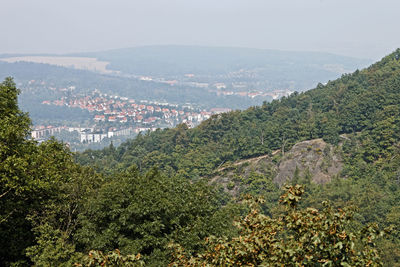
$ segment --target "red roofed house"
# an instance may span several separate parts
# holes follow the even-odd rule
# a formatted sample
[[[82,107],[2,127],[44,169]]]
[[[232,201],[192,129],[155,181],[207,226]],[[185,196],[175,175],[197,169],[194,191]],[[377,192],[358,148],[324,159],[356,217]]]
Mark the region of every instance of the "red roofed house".
[[[140,115],[136,117],[136,121],[139,122],[141,122],[143,120],[143,116]]]
[[[105,121],[105,116],[103,115],[95,115],[95,116],[94,120],[97,121]]]

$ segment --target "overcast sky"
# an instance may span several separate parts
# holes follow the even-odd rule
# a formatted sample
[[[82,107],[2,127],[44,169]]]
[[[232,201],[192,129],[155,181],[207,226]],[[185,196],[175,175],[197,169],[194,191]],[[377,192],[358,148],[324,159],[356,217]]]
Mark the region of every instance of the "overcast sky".
[[[400,46],[400,0],[394,0],[0,0],[0,53],[60,53],[102,50],[147,45],[174,44],[245,47],[288,50],[324,51],[373,59],[378,59]]]

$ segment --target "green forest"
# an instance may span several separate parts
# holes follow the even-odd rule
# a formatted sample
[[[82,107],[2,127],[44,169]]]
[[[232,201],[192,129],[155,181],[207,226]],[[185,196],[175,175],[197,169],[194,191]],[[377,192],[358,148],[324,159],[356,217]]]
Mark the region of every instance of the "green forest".
[[[0,265],[11,266],[400,266],[400,159],[400,48],[375,64],[303,93],[295,93],[287,97],[244,110],[215,115],[195,128],[189,129],[183,124],[175,128],[145,133],[116,147],[112,145],[102,150],[90,150],[80,153],[71,153],[66,145],[53,139],[39,144],[28,138],[31,124],[28,114],[21,111],[18,105],[19,91],[11,78],[6,78],[0,85],[0,236]],[[304,148],[318,155],[325,161],[334,156],[340,159],[340,170],[323,181],[317,180],[310,170],[295,170],[292,177],[282,178],[279,167],[292,158],[291,152],[299,143],[319,139],[329,149],[315,150],[312,146]],[[260,170],[247,163],[264,156],[271,158],[270,165]],[[227,174],[231,169],[233,174],[222,184],[216,178]]]

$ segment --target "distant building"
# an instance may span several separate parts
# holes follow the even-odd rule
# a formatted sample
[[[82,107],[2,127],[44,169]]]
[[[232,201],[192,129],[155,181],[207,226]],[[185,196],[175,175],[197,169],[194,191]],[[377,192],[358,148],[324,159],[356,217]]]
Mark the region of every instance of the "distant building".
[[[215,87],[218,89],[225,89],[226,87],[227,86],[223,83],[215,83],[214,86]]]
[[[218,114],[222,113],[229,112],[232,110],[228,108],[213,108],[209,111],[212,112],[214,114]]]
[[[97,142],[101,142],[103,139],[108,137],[108,134],[101,131],[94,131],[94,132],[90,129],[86,129],[80,132],[80,139],[81,143],[88,143]]]
[[[116,128],[110,128],[108,131],[108,138],[110,138],[114,136],[127,136],[132,134],[132,128],[128,128],[122,129],[117,130]]]
[[[95,115],[95,116],[94,120],[99,122],[100,121],[105,121],[105,116],[103,115]]]
[[[66,127],[60,127],[46,126],[48,127],[42,126],[36,126],[31,132],[31,137],[36,140],[44,138],[55,134],[61,132],[61,130],[65,128]]]

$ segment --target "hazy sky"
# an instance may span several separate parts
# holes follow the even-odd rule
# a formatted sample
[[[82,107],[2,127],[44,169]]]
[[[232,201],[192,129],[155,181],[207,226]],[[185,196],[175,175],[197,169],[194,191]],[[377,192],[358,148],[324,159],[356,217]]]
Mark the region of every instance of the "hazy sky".
[[[400,47],[400,0],[395,0],[0,0],[0,53],[59,53],[102,50],[147,45],[170,44],[251,47],[272,49],[295,50],[324,51],[347,55],[377,59]]]

